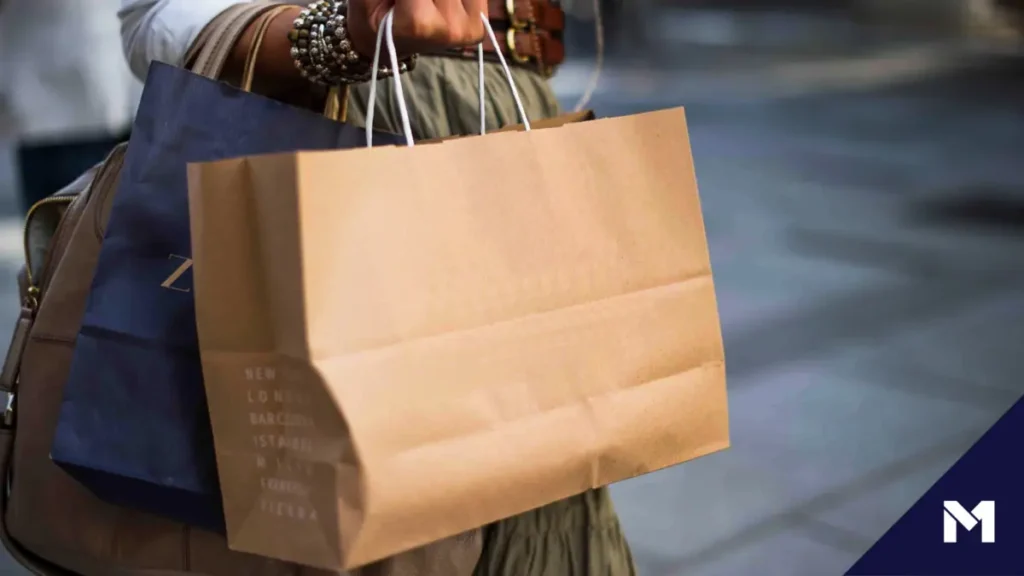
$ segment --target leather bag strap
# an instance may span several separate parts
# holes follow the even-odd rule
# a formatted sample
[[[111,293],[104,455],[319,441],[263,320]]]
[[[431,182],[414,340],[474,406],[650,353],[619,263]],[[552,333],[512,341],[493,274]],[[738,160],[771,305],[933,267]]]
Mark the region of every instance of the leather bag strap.
[[[256,66],[259,56],[259,52],[270,25],[275,18],[290,7],[283,5],[277,5],[261,14],[256,22],[256,29],[251,42],[247,50],[247,57],[243,69],[243,76],[241,82],[241,89],[247,92],[251,91],[256,70]]]
[[[225,64],[235,46],[247,28],[258,18],[267,11],[283,3],[259,0],[233,5],[222,12],[203,29],[186,54],[185,61],[193,72],[212,79],[219,79]]]

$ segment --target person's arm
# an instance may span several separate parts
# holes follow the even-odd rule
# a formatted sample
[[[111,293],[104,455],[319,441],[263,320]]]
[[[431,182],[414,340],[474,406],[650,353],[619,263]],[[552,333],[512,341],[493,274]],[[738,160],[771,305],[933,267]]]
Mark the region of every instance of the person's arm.
[[[399,52],[409,54],[432,49],[473,44],[484,36],[480,16],[487,11],[487,0],[349,0],[347,28],[356,51],[366,56],[372,54],[377,30],[389,9],[394,9],[394,33]],[[132,70],[139,78],[144,78],[150,63],[155,60],[181,65],[188,48],[206,25],[217,15],[241,0],[123,0],[119,13],[124,50]],[[262,85],[282,94],[308,89],[310,83],[302,78],[291,57],[291,46],[288,34],[303,7],[295,6],[274,19],[264,39],[256,64],[257,78]],[[227,73],[239,73],[244,63],[255,25],[241,38],[227,64]]]
[[[153,60],[181,66],[187,50],[204,27],[216,16],[227,8],[245,0],[122,0],[119,14],[123,49],[131,70],[139,79],[145,79],[150,64]]]
[[[297,87],[308,88],[309,82],[302,78],[291,56],[291,43],[289,36],[294,21],[302,10],[301,6],[294,6],[274,17],[270,23],[263,40],[256,62],[257,80],[266,86],[277,87],[277,91],[284,93],[292,92]],[[248,28],[234,48],[226,66],[226,73],[241,75],[255,31],[256,23]]]
[[[224,10],[246,0],[122,0],[120,12],[122,41],[125,55],[134,74],[143,79],[151,62],[160,61],[182,66],[187,51],[205,26]],[[300,104],[317,93],[299,73],[291,58],[288,34],[302,7],[297,5],[274,18],[264,38],[256,65],[258,70],[256,92]],[[255,28],[255,23],[241,37],[225,66],[225,78],[240,78]]]

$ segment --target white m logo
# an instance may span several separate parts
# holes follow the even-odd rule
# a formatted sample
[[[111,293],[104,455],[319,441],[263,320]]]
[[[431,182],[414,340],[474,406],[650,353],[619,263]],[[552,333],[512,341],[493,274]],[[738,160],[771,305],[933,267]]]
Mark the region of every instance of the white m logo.
[[[958,524],[968,531],[973,530],[977,525],[981,524],[981,543],[995,543],[995,501],[981,501],[973,510],[967,511],[958,501],[944,501],[944,507],[943,542],[948,543],[957,543]]]

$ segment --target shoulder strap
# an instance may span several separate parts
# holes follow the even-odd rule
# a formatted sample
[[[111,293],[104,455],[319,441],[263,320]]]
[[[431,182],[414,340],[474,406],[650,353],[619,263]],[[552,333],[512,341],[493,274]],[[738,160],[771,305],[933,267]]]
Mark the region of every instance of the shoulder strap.
[[[211,78],[218,78],[232,50],[248,26],[261,15],[281,3],[262,0],[255,0],[234,5],[223,11],[202,30],[186,54],[185,62],[193,72]]]

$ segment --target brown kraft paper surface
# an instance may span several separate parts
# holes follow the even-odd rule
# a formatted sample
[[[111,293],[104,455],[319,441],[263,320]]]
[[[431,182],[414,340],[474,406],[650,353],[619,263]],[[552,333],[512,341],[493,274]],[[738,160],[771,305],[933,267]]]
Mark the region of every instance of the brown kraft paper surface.
[[[600,486],[679,463],[728,446],[724,356],[705,236],[683,113],[678,109],[525,132],[507,132],[425,146],[263,156],[190,167],[190,187],[198,326],[230,541],[237,549],[328,568],[359,566]]]

